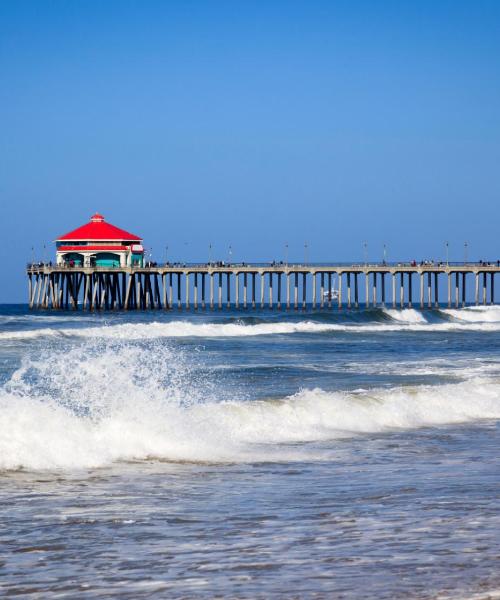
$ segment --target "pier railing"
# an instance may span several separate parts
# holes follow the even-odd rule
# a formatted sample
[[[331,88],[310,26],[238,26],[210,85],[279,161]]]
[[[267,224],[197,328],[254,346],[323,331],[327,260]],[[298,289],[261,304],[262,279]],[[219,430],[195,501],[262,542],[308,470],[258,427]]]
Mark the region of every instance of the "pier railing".
[[[450,261],[446,262],[442,261],[437,262],[433,261],[398,261],[366,262],[282,262],[226,262],[222,261],[214,262],[147,262],[142,266],[136,265],[128,266],[112,265],[106,266],[70,264],[66,263],[57,265],[51,262],[41,262],[27,263],[27,270],[33,272],[43,268],[59,270],[72,270],[93,269],[103,271],[127,269],[133,271],[141,271],[145,269],[187,269],[191,268],[222,269],[233,269],[240,268],[249,269],[253,268],[260,269],[264,268],[279,269],[295,268],[312,269],[350,269],[382,268],[441,269],[460,267],[471,268],[500,268],[500,260],[495,261],[482,261],[472,262]]]

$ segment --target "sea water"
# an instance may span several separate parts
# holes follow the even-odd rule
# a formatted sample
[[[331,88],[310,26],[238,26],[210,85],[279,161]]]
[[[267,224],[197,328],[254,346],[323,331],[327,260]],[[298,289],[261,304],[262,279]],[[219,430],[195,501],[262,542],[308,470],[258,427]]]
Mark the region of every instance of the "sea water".
[[[500,307],[484,307],[455,310],[261,311],[111,313],[31,312],[22,306],[0,306],[0,594],[25,597],[310,598],[500,598],[500,461],[498,455],[500,407]]]

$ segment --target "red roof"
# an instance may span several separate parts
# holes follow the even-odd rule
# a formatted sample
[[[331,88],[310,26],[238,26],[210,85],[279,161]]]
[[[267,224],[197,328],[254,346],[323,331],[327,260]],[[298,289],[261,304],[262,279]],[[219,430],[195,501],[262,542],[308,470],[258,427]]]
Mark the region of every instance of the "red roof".
[[[57,248],[57,252],[64,252],[73,251],[77,252],[98,251],[130,251],[130,246],[98,245],[78,245],[76,246],[61,246]]]
[[[76,240],[81,241],[97,241],[101,240],[110,241],[143,241],[137,236],[115,226],[109,223],[106,223],[102,215],[96,213],[91,218],[90,222],[64,235],[59,237],[56,241]]]

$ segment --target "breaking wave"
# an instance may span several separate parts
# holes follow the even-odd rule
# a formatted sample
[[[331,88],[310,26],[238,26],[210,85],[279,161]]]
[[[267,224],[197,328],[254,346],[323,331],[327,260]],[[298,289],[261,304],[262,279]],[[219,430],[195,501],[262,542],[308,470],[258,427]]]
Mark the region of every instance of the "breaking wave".
[[[500,307],[496,306],[475,306],[473,307],[467,307],[459,309],[443,309],[442,312],[452,318],[460,322],[471,323],[500,323]]]
[[[398,322],[418,324],[424,323],[428,323],[428,322],[422,313],[414,309],[383,309],[383,312],[393,320]]]
[[[214,374],[198,365],[196,353],[188,355],[166,344],[89,341],[82,345],[45,351],[41,356],[29,356],[0,391],[0,468],[37,470],[90,468],[107,466],[118,461],[155,459],[172,461],[235,462],[316,460],[331,458],[317,442],[356,435],[488,419],[500,419],[500,385],[496,379],[477,378],[456,384],[363,390],[355,392],[333,392],[320,389],[307,389],[281,399],[248,400],[236,390],[220,389]]]
[[[16,331],[0,331],[0,340],[10,341],[43,338],[60,338],[77,337],[89,339],[100,338],[123,340],[139,340],[165,338],[192,337],[214,338],[219,337],[242,337],[266,335],[285,335],[305,333],[314,334],[343,332],[350,333],[406,332],[410,331],[421,332],[500,331],[500,319],[493,318],[494,313],[487,313],[488,319],[481,314],[444,309],[436,312],[443,314],[443,318],[433,322],[428,321],[422,313],[412,309],[400,310],[385,309],[383,313],[385,317],[383,321],[351,322],[330,323],[310,320],[257,323],[247,323],[239,320],[229,323],[198,323],[187,321],[158,321],[147,323],[127,323],[76,328],[44,328]]]

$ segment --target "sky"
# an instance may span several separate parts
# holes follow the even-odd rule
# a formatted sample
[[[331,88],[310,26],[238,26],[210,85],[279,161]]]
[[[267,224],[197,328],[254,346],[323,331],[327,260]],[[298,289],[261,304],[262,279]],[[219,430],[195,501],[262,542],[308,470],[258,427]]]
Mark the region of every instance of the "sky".
[[[289,260],[334,261],[361,261],[365,243],[369,260],[381,260],[385,243],[388,260],[445,258],[445,241],[449,242],[450,260],[463,260],[466,241],[470,259],[500,259],[500,3],[496,1],[295,1],[207,2],[185,1],[0,0],[0,221],[2,278],[0,302],[26,302],[25,264],[32,259],[53,258],[54,238],[84,223],[98,210],[111,222],[141,236],[155,260],[205,261],[212,243],[212,258],[237,261],[283,260],[287,243]]]

